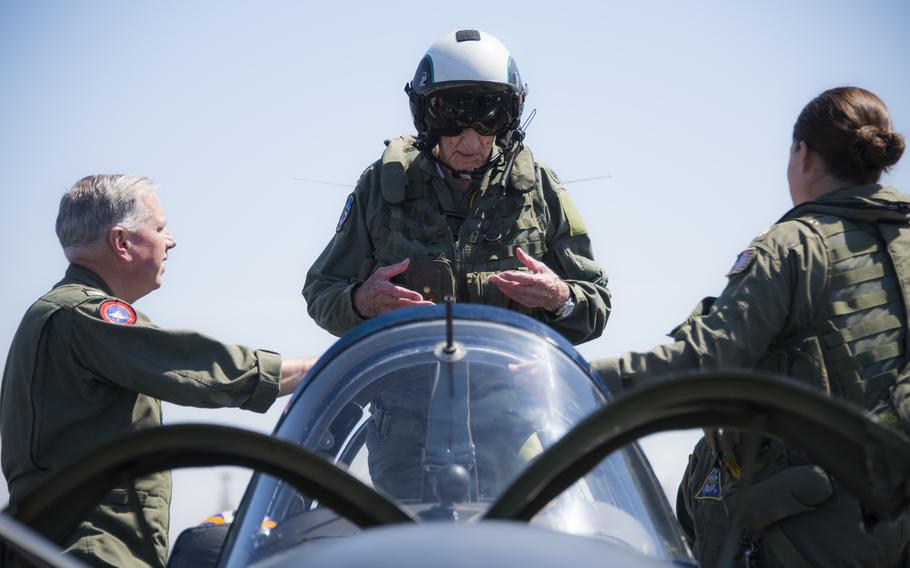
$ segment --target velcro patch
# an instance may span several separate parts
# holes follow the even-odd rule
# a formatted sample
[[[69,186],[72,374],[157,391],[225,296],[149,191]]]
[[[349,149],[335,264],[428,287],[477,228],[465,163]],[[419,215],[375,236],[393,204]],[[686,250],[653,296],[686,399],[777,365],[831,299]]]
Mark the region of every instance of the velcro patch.
[[[348,218],[353,204],[354,194],[350,193],[345,203],[341,214],[336,226],[336,233],[341,231],[344,225]]]
[[[715,466],[707,475],[695,497],[696,500],[707,500],[722,501],[722,492],[720,474],[718,467]]]
[[[124,302],[115,300],[111,300],[102,303],[99,308],[99,314],[102,320],[111,323],[121,325],[133,325],[136,321],[136,313],[130,305]]]
[[[585,224],[579,211],[566,190],[561,190],[557,193],[569,226],[569,232],[570,236],[583,235],[588,232]]]
[[[755,257],[755,248],[749,247],[743,251],[738,255],[736,260],[726,276],[732,276],[746,270],[751,264]]]

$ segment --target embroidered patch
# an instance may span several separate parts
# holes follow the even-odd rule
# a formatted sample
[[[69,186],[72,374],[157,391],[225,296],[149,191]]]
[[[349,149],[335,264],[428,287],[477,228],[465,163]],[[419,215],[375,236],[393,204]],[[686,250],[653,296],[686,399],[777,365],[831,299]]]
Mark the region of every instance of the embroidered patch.
[[[353,204],[354,194],[350,193],[344,205],[343,210],[337,223],[336,228],[336,233],[340,232],[349,216],[349,214]]]
[[[741,252],[738,256],[734,264],[726,275],[728,277],[742,272],[749,267],[755,256],[755,249],[751,247]]]
[[[100,317],[105,321],[110,323],[122,325],[131,325],[135,323],[137,318],[135,313],[131,306],[125,302],[112,300],[104,302],[100,305],[99,310]]]
[[[703,482],[700,489],[695,496],[695,500],[709,500],[722,501],[721,492],[721,482],[719,469],[715,466],[709,473]]]

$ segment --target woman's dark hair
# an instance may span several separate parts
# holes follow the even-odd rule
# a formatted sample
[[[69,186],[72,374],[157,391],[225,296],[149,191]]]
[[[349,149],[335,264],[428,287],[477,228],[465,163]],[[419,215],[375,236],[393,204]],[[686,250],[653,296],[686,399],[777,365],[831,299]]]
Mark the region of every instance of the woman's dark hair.
[[[886,105],[874,94],[858,87],[840,87],[825,91],[805,106],[794,125],[793,136],[794,141],[804,141],[812,149],[819,154],[832,174],[844,180],[859,185],[875,183],[888,168],[898,162],[904,150],[904,139],[900,134],[891,130],[891,120]]]

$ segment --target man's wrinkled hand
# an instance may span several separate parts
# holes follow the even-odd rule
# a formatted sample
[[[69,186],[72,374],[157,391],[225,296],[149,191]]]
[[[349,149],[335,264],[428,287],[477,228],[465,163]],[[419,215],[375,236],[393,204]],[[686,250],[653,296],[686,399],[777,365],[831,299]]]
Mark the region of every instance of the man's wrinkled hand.
[[[408,270],[410,260],[406,259],[396,264],[378,267],[369,278],[354,290],[353,299],[354,308],[362,318],[371,318],[401,308],[425,305],[435,305],[430,301],[424,300],[423,296],[419,293],[391,283],[389,279]]]
[[[506,271],[489,277],[489,281],[495,285],[503,294],[526,307],[533,308],[539,307],[554,313],[564,306],[569,297],[570,291],[569,287],[559,276],[543,263],[526,254],[522,249],[518,247],[516,254],[519,261],[525,266],[529,268],[531,272],[515,271]]]

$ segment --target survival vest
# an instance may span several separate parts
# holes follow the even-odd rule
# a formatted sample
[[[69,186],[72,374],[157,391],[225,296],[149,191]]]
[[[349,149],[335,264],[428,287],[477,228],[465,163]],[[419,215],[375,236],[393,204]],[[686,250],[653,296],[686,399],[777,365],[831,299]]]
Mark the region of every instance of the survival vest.
[[[814,383],[827,392],[871,410],[888,397],[904,365],[908,338],[906,330],[910,298],[910,203],[859,198],[848,198],[841,201],[807,203],[792,210],[782,220],[794,219],[806,225],[822,238],[830,262],[826,293],[809,336],[801,339],[797,345],[780,346],[766,358],[763,367]],[[769,359],[791,365],[797,360],[796,352],[814,362],[806,368],[773,368]]]
[[[545,217],[546,205],[536,164],[529,149],[523,147],[517,155],[504,192],[499,187],[504,165],[502,160],[487,172],[471,199],[470,210],[456,237],[440,211],[435,184],[445,184],[444,180],[433,173],[432,163],[413,146],[414,138],[405,136],[388,142],[381,161],[381,192],[384,205],[380,218],[370,221],[370,232],[374,242],[374,254],[369,267],[396,263],[405,258],[411,258],[410,270],[392,280],[421,293],[430,300],[439,301],[451,293],[457,300],[504,307],[527,314],[530,310],[510,300],[487,281],[491,274],[507,270],[527,270],[517,260],[515,249],[520,247],[538,260],[547,252]]]

